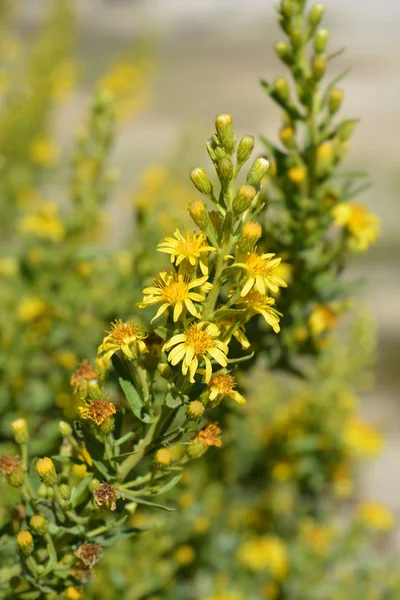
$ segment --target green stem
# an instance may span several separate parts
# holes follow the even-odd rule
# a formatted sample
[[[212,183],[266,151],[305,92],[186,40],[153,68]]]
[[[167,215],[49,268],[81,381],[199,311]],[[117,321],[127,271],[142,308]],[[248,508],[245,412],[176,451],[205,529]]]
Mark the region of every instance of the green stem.
[[[220,290],[220,282],[221,276],[225,266],[225,260],[226,256],[231,248],[232,244],[232,237],[230,236],[228,240],[222,247],[219,251],[218,254],[214,278],[213,282],[213,286],[208,296],[204,306],[202,318],[205,321],[209,320],[210,317],[214,310],[215,306]]]
[[[150,426],[145,436],[141,442],[141,446],[138,452],[127,458],[120,466],[118,474],[118,481],[123,482],[128,475],[131,470],[141,461],[145,454],[147,448],[153,440],[156,429],[160,416],[155,418],[153,422]]]

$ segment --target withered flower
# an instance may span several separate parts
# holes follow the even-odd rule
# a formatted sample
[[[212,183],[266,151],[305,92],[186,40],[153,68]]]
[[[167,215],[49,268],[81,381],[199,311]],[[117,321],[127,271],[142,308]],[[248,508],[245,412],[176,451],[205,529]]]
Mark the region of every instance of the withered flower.
[[[75,553],[76,556],[90,569],[101,559],[103,555],[103,551],[101,545],[86,542],[80,546]]]
[[[117,488],[114,486],[105,482],[104,482],[93,492],[94,500],[99,507],[104,506],[112,511],[116,509],[117,492]]]

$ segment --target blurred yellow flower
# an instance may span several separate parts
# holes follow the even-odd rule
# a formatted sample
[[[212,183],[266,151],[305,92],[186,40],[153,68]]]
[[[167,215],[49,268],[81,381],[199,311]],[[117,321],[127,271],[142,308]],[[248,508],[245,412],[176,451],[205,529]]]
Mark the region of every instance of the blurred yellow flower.
[[[344,425],[343,439],[350,453],[358,457],[372,457],[378,454],[381,450],[383,443],[382,435],[374,428],[362,420],[354,417],[347,420]]]
[[[274,480],[282,482],[288,481],[292,477],[294,472],[293,467],[290,463],[286,462],[279,462],[272,467],[271,476]]]
[[[13,257],[3,257],[5,258],[0,258],[0,276],[5,277],[10,277],[14,275],[18,272],[18,261]]]
[[[299,529],[301,540],[315,552],[320,555],[324,554],[331,544],[335,537],[336,533],[334,526],[328,524],[318,523],[309,518],[305,518],[300,523]]]
[[[352,471],[350,465],[347,463],[339,463],[335,468],[332,474],[333,490],[337,498],[341,499],[345,499],[349,498],[353,491],[354,487],[354,483],[352,477]]]
[[[243,543],[239,548],[237,554],[237,558],[242,565],[253,571],[259,572],[262,571],[268,571],[272,576],[278,580],[282,580],[287,576],[289,569],[289,564],[285,545],[280,538],[271,535],[256,538]]]
[[[73,352],[69,351],[58,351],[54,353],[54,358],[55,362],[64,368],[70,370],[74,368],[78,361],[77,356]]]
[[[393,514],[388,508],[378,502],[371,501],[367,501],[359,504],[357,510],[358,515],[367,526],[380,531],[388,531],[394,527],[395,522]]]
[[[320,304],[315,306],[309,318],[309,324],[311,331],[314,336],[319,336],[322,332],[335,328],[337,323],[337,313],[329,306]]]
[[[351,245],[355,251],[365,251],[371,243],[375,242],[378,236],[380,229],[380,219],[375,215],[367,210],[365,206],[361,204],[340,203],[332,209],[332,213],[335,224],[339,226],[345,226],[352,237]]]
[[[47,307],[46,303],[41,299],[37,297],[27,297],[20,302],[17,308],[17,312],[18,318],[21,322],[30,322],[34,321],[42,316],[46,313]]]
[[[37,139],[32,142],[29,149],[31,158],[33,162],[42,167],[48,167],[53,166],[57,159],[59,155],[59,151],[57,147],[51,138],[46,137],[42,137]]]
[[[181,565],[186,566],[192,563],[195,559],[195,552],[192,546],[186,544],[178,547],[175,552],[175,558]]]
[[[59,242],[63,240],[65,236],[65,231],[64,226],[58,214],[58,206],[54,203],[44,203],[36,213],[22,217],[18,224],[18,228],[21,234],[26,235],[31,235],[38,238],[55,242]]]

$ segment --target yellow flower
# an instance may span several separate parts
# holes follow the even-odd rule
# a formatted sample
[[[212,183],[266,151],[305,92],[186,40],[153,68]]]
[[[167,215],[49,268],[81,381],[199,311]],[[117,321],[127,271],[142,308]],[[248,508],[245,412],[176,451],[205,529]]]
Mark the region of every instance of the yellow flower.
[[[354,484],[351,471],[350,465],[346,463],[340,463],[334,470],[332,474],[333,489],[336,496],[341,499],[345,499],[349,498],[354,488]]]
[[[168,307],[173,307],[173,319],[175,323],[181,315],[184,308],[188,310],[191,315],[198,318],[200,317],[193,302],[202,302],[206,297],[202,294],[190,291],[196,287],[203,286],[207,280],[207,275],[200,278],[190,281],[184,275],[163,271],[158,274],[153,282],[153,286],[149,286],[143,290],[144,298],[138,305],[141,309],[162,302],[161,306],[152,320],[153,321],[163,314]]]
[[[69,586],[65,591],[64,596],[65,600],[80,600],[83,598],[83,594],[84,594],[83,590],[74,586]]]
[[[36,297],[30,297],[22,300],[18,306],[17,311],[18,319],[22,322],[32,322],[43,316],[46,313],[47,307],[46,303],[41,299]]]
[[[69,351],[61,351],[61,350],[54,353],[54,359],[56,363],[66,369],[70,370],[78,363],[77,356],[73,352]]]
[[[222,443],[221,436],[221,430],[218,423],[208,423],[199,430],[191,441],[195,444],[201,444],[204,446],[209,447],[213,446],[217,447],[221,447]]]
[[[320,524],[309,518],[305,518],[300,524],[300,536],[307,546],[308,546],[318,554],[324,554],[334,539],[336,533],[334,527],[326,524]]]
[[[289,568],[287,553],[285,546],[281,540],[275,536],[271,535],[256,538],[248,541],[241,545],[238,550],[237,557],[240,563],[252,571],[259,572],[266,570],[274,577],[279,580],[283,579],[287,576]]]
[[[186,332],[173,336],[164,346],[164,350],[169,350],[174,346],[176,347],[169,352],[168,359],[174,367],[182,360],[182,372],[184,376],[189,372],[190,380],[193,384],[195,375],[199,366],[199,362],[204,361],[205,365],[205,380],[207,384],[210,380],[212,375],[212,367],[211,362],[207,355],[208,353],[219,364],[223,367],[227,367],[227,360],[228,346],[218,339],[220,335],[220,331],[215,324],[202,322],[192,324]]]
[[[22,530],[18,532],[16,540],[19,551],[25,556],[29,556],[33,552],[34,548],[34,544],[32,536],[30,532],[26,530]]]
[[[347,446],[349,451],[357,457],[372,457],[378,454],[381,450],[383,441],[380,433],[371,426],[360,419],[354,418],[350,418],[345,422],[344,429],[344,441]]]
[[[178,547],[175,552],[175,558],[181,565],[186,566],[192,563],[195,559],[195,552],[192,546],[186,544]]]
[[[382,531],[388,531],[394,527],[394,517],[391,511],[378,502],[367,501],[360,504],[357,509],[358,514],[362,521],[368,526],[374,529]]]
[[[206,238],[202,233],[197,236],[195,232],[191,237],[190,232],[186,232],[186,237],[181,234],[177,229],[174,234],[175,238],[169,237],[165,238],[165,241],[158,245],[158,250],[171,255],[171,262],[178,266],[185,260],[192,268],[199,264],[203,276],[208,274],[208,268],[207,253],[215,251],[215,248],[206,244]]]
[[[59,154],[58,149],[54,143],[50,138],[46,137],[42,137],[33,141],[30,147],[30,155],[33,162],[42,167],[46,167],[51,166],[55,163],[57,159]]]
[[[242,395],[238,392],[234,390],[236,384],[235,380],[233,376],[227,373],[219,372],[213,376],[211,380],[208,385],[210,389],[210,393],[209,400],[212,401],[216,400],[217,398],[221,398],[228,397],[234,400],[240,404],[244,404],[246,401]]]
[[[261,294],[265,296],[268,289],[277,294],[279,287],[288,287],[284,280],[276,275],[275,271],[277,267],[281,262],[281,258],[272,258],[276,255],[273,253],[263,254],[259,255],[254,251],[246,253],[241,262],[235,262],[232,266],[241,267],[245,272],[243,280],[244,284],[241,293],[242,298],[247,295],[253,287]]]
[[[37,213],[24,216],[18,223],[18,228],[21,234],[26,235],[31,235],[38,238],[55,242],[59,242],[63,240],[65,236],[65,231],[64,226],[58,214],[58,206],[54,203],[43,203]]]
[[[251,289],[239,302],[239,304],[243,304],[252,315],[257,314],[255,313],[262,315],[265,320],[273,329],[275,333],[279,333],[280,329],[279,322],[279,317],[283,315],[274,308],[275,303],[274,299],[265,295],[254,289]]]
[[[100,84],[101,88],[108,91],[116,96],[119,96],[127,94],[143,83],[143,72],[138,66],[130,62],[122,62],[117,64],[101,79]]]
[[[280,462],[275,464],[272,470],[271,475],[274,480],[282,482],[287,481],[293,476],[293,467],[290,463],[286,462]]]
[[[335,223],[339,226],[345,226],[352,237],[352,246],[355,251],[365,251],[371,243],[375,242],[378,236],[380,228],[380,219],[375,215],[367,210],[365,206],[357,203],[353,204],[345,203],[341,203],[333,208],[332,213]]]
[[[88,419],[92,420],[95,424],[99,426],[103,424],[105,420],[111,416],[116,413],[116,409],[113,403],[106,400],[95,400],[85,399],[85,407],[79,407],[80,416],[84,419]]]
[[[111,330],[104,339],[102,344],[98,347],[98,353],[106,364],[113,354],[120,349],[128,359],[133,360],[137,358],[140,353],[147,353],[148,349],[144,341],[147,336],[146,330],[140,326],[130,321],[125,323],[121,320],[117,320],[111,324]]]
[[[18,270],[18,261],[13,257],[5,257],[0,259],[0,276],[3,277],[12,277],[12,276],[17,274]]]
[[[314,336],[318,336],[324,331],[335,328],[337,321],[337,313],[333,309],[328,306],[324,305],[317,305],[314,309],[309,318],[309,324],[311,331]]]

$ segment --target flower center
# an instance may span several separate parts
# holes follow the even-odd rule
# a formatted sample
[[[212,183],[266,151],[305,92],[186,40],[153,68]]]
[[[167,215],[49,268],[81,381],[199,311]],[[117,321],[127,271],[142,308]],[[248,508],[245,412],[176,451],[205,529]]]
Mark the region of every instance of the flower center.
[[[183,281],[171,281],[168,285],[164,285],[162,292],[163,296],[168,303],[172,305],[176,304],[185,300],[188,296],[188,284]]]
[[[128,344],[146,337],[145,333],[140,326],[134,324],[130,322],[125,323],[121,321],[116,321],[118,322],[112,324],[112,329],[110,335],[117,344]]]
[[[194,240],[181,240],[178,242],[177,249],[178,253],[182,254],[186,257],[192,256],[194,255],[198,255],[198,251],[200,245],[197,240],[193,239]]]
[[[186,346],[190,346],[193,350],[196,355],[203,355],[209,350],[213,348],[215,344],[213,338],[204,331],[196,324],[194,324],[188,329],[186,336]]]
[[[269,266],[267,261],[261,257],[254,253],[251,253],[246,256],[245,261],[248,270],[251,276],[266,276],[269,272]]]
[[[217,373],[213,378],[210,383],[210,387],[216,388],[220,394],[229,395],[233,391],[234,385],[234,380],[231,375],[222,373]]]

